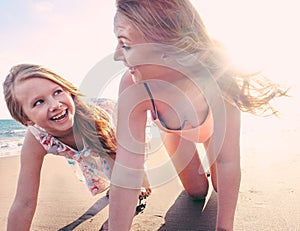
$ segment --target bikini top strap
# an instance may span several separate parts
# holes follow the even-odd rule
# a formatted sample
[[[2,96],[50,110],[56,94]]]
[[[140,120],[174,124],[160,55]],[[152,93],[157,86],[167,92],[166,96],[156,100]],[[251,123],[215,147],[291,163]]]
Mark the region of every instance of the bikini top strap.
[[[153,96],[149,87],[147,83],[144,83],[145,88],[151,100],[151,101],[153,108],[154,112],[153,110],[152,113],[153,119],[156,119],[157,117],[157,112]]]

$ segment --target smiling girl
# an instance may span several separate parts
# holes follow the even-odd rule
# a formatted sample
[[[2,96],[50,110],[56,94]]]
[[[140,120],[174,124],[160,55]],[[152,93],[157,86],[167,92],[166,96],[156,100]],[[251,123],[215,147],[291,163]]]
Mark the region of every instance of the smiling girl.
[[[80,98],[81,94],[74,85],[52,71],[39,65],[23,64],[12,67],[3,85],[5,98],[7,106],[13,118],[17,121],[28,127],[21,152],[21,166],[16,195],[9,213],[7,230],[30,230],[31,223],[36,209],[40,179],[41,169],[45,155],[49,153],[55,154],[77,162],[81,169],[87,185],[92,194],[95,195],[105,190],[109,187],[110,181],[109,181],[116,153],[116,142],[114,129],[111,122],[111,117],[104,109],[106,104],[98,106],[87,104]],[[150,193],[150,189],[147,189],[146,193]],[[107,108],[108,111],[114,108]]]

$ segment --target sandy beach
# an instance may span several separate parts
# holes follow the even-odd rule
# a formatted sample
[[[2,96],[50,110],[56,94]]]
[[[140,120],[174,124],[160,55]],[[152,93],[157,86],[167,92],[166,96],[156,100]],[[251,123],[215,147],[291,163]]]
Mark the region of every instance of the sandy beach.
[[[300,230],[300,150],[299,146],[300,128],[296,126],[286,126],[284,121],[275,118],[271,120],[259,119],[254,119],[259,130],[251,128],[251,123],[243,127],[241,135],[241,157],[242,179],[235,221],[235,230],[240,231],[266,230],[279,231],[291,231]],[[76,230],[99,230],[102,224],[108,218],[108,208],[105,193],[92,197],[83,182],[79,181],[64,158],[48,155],[44,161],[38,205],[31,231]],[[152,231],[156,230],[163,231],[192,231],[196,230],[207,231],[214,230],[217,206],[217,194],[211,190],[206,200],[196,202],[190,199],[183,190],[177,178],[161,186],[153,188],[153,193],[147,201],[147,206],[143,213],[136,216],[131,230]],[[1,230],[5,230],[9,208],[14,197],[19,169],[19,156],[0,158],[0,224]],[[157,154],[151,156],[153,163],[162,161],[163,151],[159,150]],[[103,209],[97,214],[102,207]]]

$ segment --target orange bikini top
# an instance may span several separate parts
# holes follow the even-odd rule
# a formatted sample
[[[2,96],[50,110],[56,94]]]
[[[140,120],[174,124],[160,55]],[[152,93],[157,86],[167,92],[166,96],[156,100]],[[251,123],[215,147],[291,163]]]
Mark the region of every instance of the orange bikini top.
[[[213,133],[213,118],[211,110],[209,110],[208,114],[204,122],[198,126],[196,127],[192,127],[189,122],[185,120],[179,129],[171,129],[167,127],[164,121],[159,118],[158,114],[152,94],[150,89],[146,82],[144,85],[150,98],[152,103],[153,109],[151,112],[153,121],[158,127],[158,128],[167,133],[173,133],[177,134],[186,139],[195,142],[202,143],[206,141],[210,138]]]

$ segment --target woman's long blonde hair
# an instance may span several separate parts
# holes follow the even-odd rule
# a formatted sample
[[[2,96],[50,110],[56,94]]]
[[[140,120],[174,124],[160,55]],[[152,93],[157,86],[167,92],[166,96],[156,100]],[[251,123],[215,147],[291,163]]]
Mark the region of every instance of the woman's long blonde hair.
[[[12,67],[3,84],[4,95],[8,110],[14,119],[26,126],[29,119],[24,112],[21,105],[16,98],[16,93],[13,86],[19,81],[22,81],[29,78],[43,78],[52,81],[60,86],[71,94],[75,104],[74,133],[79,133],[87,145],[94,151],[102,155],[109,155],[114,157],[116,152],[116,145],[115,132],[110,120],[110,118],[106,112],[100,108],[90,104],[85,103],[81,98],[82,95],[74,85],[52,71],[40,65],[26,64],[22,64]]]
[[[286,95],[286,91],[276,84],[273,83],[259,72],[256,73],[246,74],[230,66],[222,45],[208,35],[207,31],[204,24],[201,19],[199,14],[189,0],[157,0],[153,1],[147,0],[116,0],[117,11],[126,17],[144,36],[147,41],[157,43],[173,46],[191,54],[197,54],[200,63],[212,73],[220,88],[225,99],[234,104],[241,110],[257,115],[275,114],[276,110],[270,104],[273,98]]]

